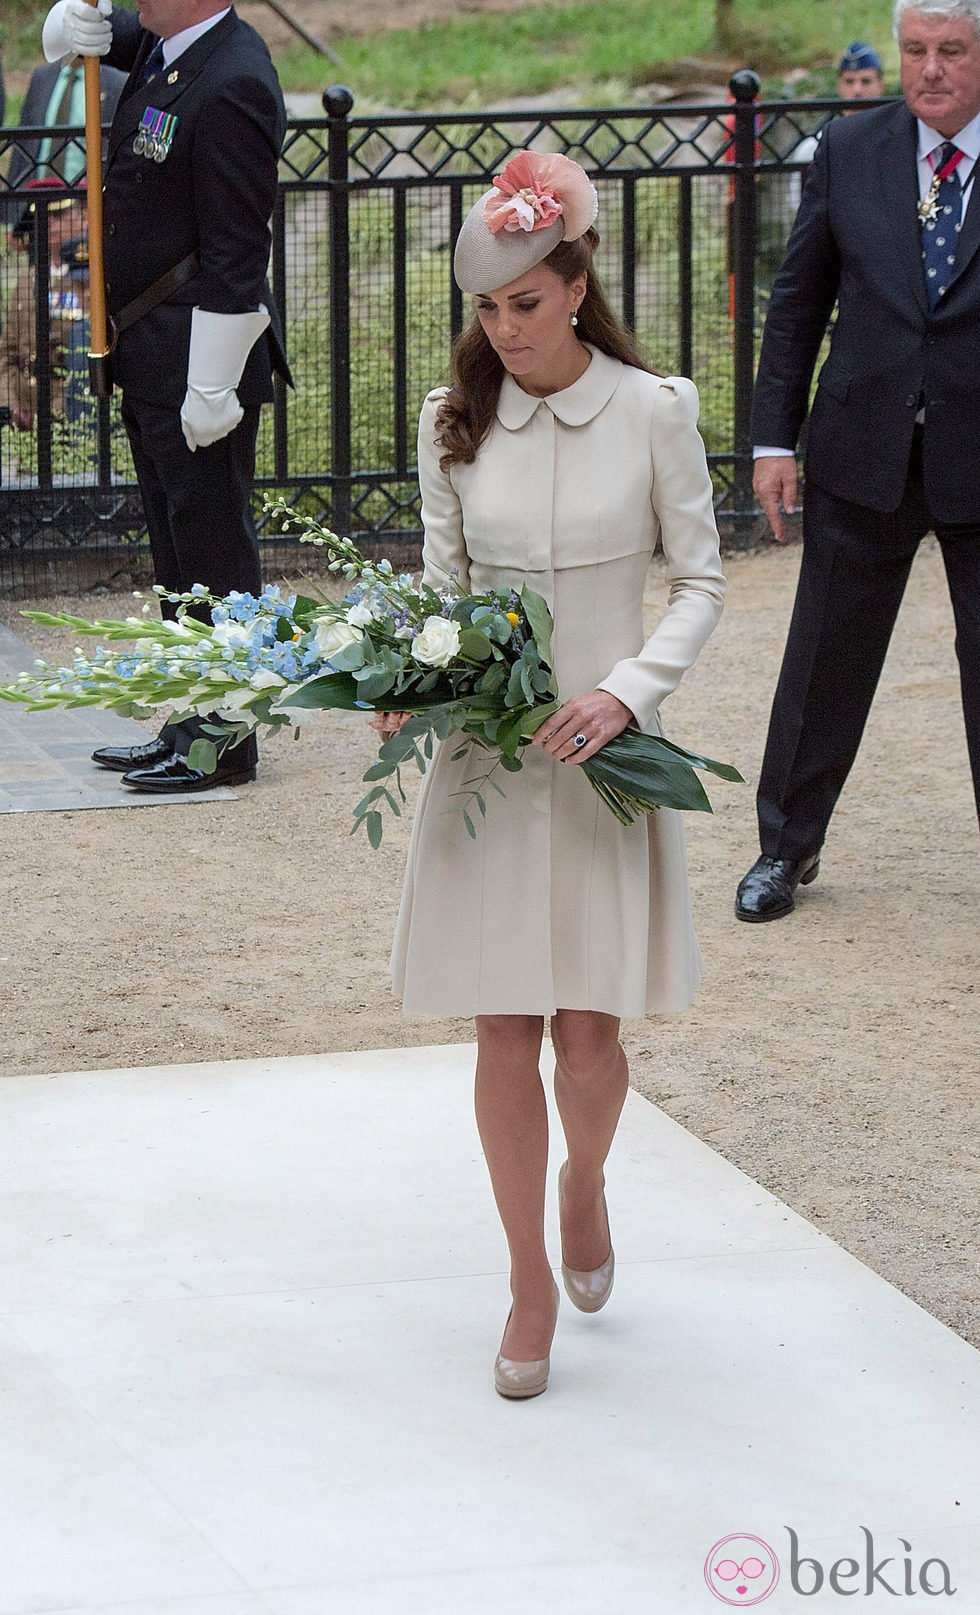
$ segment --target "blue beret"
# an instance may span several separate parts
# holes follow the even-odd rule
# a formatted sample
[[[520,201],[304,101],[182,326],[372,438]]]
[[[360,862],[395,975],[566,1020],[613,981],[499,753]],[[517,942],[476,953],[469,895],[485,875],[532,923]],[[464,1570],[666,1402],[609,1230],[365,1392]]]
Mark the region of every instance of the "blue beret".
[[[841,59],[838,69],[839,73],[873,69],[881,73],[883,69],[881,60],[877,53],[866,43],[859,41],[855,41],[848,46]]]

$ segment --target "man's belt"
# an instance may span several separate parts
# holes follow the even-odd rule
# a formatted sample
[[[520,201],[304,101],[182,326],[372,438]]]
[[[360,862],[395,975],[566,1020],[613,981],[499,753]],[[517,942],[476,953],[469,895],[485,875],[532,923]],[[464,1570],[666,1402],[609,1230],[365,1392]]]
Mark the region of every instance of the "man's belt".
[[[167,299],[186,282],[199,272],[200,262],[197,252],[192,252],[158,279],[140,295],[128,303],[115,315],[110,316],[110,322],[115,338]]]

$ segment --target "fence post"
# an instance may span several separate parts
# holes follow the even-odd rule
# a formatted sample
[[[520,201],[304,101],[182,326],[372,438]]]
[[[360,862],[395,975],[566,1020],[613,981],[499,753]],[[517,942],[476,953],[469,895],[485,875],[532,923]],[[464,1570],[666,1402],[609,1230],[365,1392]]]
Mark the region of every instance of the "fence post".
[[[743,547],[750,542],[755,524],[755,499],[752,487],[753,465],[750,420],[754,373],[755,321],[755,261],[757,241],[756,147],[756,115],[754,103],[761,86],[756,73],[744,69],[731,77],[729,87],[735,101],[734,192],[731,221],[734,286],[734,523],[736,544]]]
[[[350,299],[348,119],[355,97],[345,85],[333,85],[324,91],[322,101],[328,120],[329,267],[329,305],[331,432],[331,485],[333,490],[332,527],[343,536],[351,532],[352,451],[351,436],[350,357]]]

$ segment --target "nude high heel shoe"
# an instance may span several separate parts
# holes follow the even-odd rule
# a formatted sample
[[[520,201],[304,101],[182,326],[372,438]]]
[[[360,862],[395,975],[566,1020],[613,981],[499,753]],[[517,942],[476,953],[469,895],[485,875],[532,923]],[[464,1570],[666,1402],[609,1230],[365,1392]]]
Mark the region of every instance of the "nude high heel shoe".
[[[507,1399],[529,1399],[543,1393],[547,1388],[550,1370],[550,1354],[543,1359],[524,1361],[508,1359],[498,1353],[494,1367],[494,1386],[497,1393]],[[559,1300],[558,1288],[555,1284],[556,1308]]]
[[[601,1266],[593,1270],[585,1271],[573,1270],[562,1261],[561,1269],[564,1286],[568,1296],[577,1309],[586,1313],[596,1313],[607,1303],[613,1287],[615,1266],[614,1252],[610,1243],[609,1255]],[[558,1181],[559,1203],[561,1196],[567,1162],[560,1169]],[[605,1212],[605,1198],[603,1194],[603,1207]]]

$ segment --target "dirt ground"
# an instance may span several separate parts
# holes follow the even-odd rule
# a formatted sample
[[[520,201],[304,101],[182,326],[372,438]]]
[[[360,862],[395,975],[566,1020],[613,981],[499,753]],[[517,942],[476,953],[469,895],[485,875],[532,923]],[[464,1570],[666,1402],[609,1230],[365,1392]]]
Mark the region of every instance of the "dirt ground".
[[[951,617],[938,551],[929,541],[915,568],[861,756],[835,817],[819,876],[787,919],[764,926],[739,924],[731,913],[734,886],[756,853],[752,792],[799,559],[795,547],[729,557],[729,609],[697,666],[664,711],[669,734],[739,764],[750,785],[711,784],[715,814],[688,816],[691,877],[707,976],[690,1013],[632,1023],[624,1030],[634,1085],[644,1095],[971,1341],[980,1345],[977,1215],[980,1162],[977,968],[980,859],[958,697]],[[404,1018],[389,993],[386,965],[407,837],[405,821],[389,824],[379,852],[348,834],[351,810],[372,755],[372,735],[360,718],[328,714],[293,740],[268,744],[258,780],[234,802],[5,816],[0,1069],[8,1075],[472,1040],[471,1022]],[[10,601],[0,603],[0,619],[59,661],[71,640],[25,624]],[[59,603],[84,615],[126,615],[129,600],[103,596]],[[654,576],[648,600],[652,616],[662,596]]]

